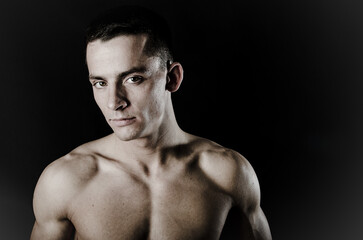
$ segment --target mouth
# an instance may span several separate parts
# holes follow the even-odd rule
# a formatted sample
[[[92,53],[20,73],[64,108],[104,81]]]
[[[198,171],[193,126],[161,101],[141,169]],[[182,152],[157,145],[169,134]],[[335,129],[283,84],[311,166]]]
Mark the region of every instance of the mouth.
[[[135,122],[136,121],[136,117],[131,117],[129,118],[117,118],[109,119],[110,123],[115,126],[118,127],[123,127],[131,124]]]

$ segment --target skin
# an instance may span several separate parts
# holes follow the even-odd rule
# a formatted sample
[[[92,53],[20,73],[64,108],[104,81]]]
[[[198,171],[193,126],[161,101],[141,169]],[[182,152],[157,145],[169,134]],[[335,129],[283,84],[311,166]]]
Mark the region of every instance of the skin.
[[[145,55],[143,51],[147,36],[142,35],[117,37],[107,41],[96,40],[87,45],[87,62],[95,100],[113,131],[111,135],[82,145],[63,157],[51,163],[42,173],[35,188],[33,205],[36,219],[31,236],[31,240],[42,239],[149,239],[153,240],[174,239],[248,239],[271,240],[271,235],[268,223],[260,206],[260,192],[258,180],[253,169],[247,160],[237,152],[206,139],[191,135],[181,130],[176,121],[172,106],[171,93],[177,91],[183,79],[183,70],[180,63],[174,62],[167,67],[159,58]]]

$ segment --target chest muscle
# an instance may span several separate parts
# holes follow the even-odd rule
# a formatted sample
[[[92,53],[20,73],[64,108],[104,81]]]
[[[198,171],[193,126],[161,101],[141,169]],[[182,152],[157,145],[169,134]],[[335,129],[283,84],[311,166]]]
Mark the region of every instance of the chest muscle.
[[[148,185],[132,177],[126,175],[121,177],[104,177],[100,176],[87,185],[72,205],[73,214],[71,220],[75,227],[79,239],[158,239],[218,239],[228,212],[230,208],[230,199],[212,187],[203,179],[197,175],[190,175],[177,178],[157,179]]]

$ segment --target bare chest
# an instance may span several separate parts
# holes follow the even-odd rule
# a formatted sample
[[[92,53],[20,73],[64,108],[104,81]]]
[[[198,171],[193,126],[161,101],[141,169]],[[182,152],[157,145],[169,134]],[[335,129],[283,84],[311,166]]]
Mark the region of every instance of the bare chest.
[[[86,186],[71,206],[71,220],[76,230],[76,239],[150,239],[154,240],[173,239],[218,239],[231,205],[230,199],[213,186],[199,174],[191,173],[177,178],[163,178],[157,179],[147,184],[135,177],[126,174],[119,176],[98,176]]]

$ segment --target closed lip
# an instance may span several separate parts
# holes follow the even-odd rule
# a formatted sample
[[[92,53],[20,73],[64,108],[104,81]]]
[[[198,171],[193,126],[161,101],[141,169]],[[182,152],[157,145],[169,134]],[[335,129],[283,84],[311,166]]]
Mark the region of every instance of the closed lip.
[[[134,119],[136,117],[130,117],[126,118],[111,118],[110,121],[122,121]]]
[[[110,123],[111,122],[115,125],[119,127],[120,127],[132,124],[136,119],[135,117],[129,117],[127,118],[116,118],[110,119]]]

